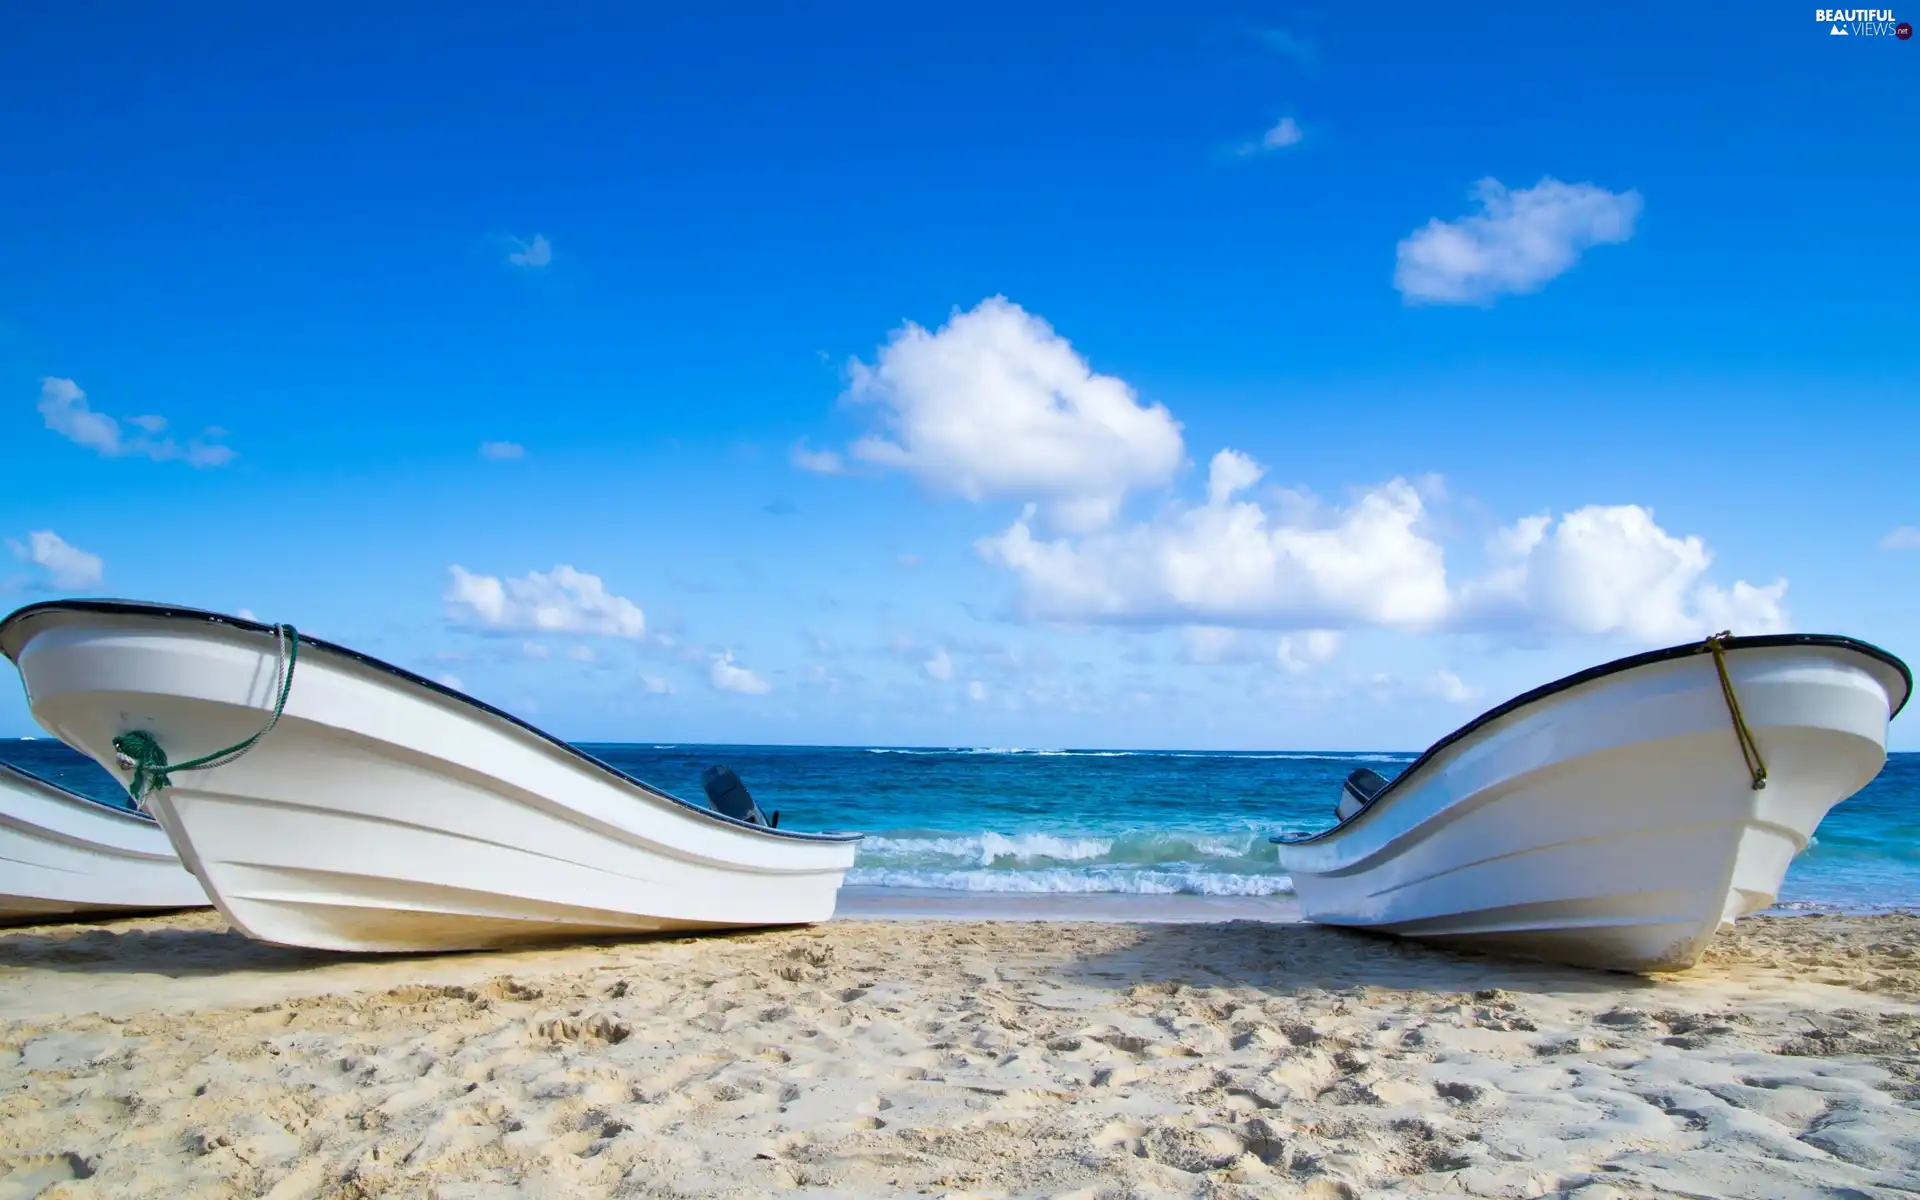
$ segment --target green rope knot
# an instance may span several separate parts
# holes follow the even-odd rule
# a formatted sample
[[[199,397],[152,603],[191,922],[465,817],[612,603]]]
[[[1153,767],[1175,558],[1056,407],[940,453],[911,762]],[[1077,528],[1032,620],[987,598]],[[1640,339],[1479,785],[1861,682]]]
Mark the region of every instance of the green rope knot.
[[[297,661],[299,640],[297,630],[289,623],[274,628],[278,649],[277,695],[272,714],[262,728],[246,739],[218,751],[170,766],[166,753],[152,733],[142,730],[130,731],[112,738],[118,764],[133,773],[127,789],[136,804],[170,785],[172,775],[179,772],[204,770],[229,764],[243,756],[276,725],[283,713],[290,693]]]
[[[145,796],[163,789],[170,782],[167,757],[164,750],[150,732],[135,730],[112,738],[118,764],[124,769],[134,772],[128,787],[131,796],[137,803]]]

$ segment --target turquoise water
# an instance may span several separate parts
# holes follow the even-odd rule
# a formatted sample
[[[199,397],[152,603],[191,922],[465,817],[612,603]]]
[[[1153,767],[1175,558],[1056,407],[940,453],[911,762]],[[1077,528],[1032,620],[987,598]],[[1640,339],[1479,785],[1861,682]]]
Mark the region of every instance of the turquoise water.
[[[1391,777],[1416,757],[1405,753],[1354,754],[732,746],[593,744],[582,748],[642,779],[688,799],[701,799],[700,772],[715,762],[733,766],[765,809],[781,809],[783,828],[861,830],[869,833],[848,883],[856,885],[1026,895],[1109,893],[1143,895],[1270,896],[1291,891],[1266,839],[1273,834],[1318,829],[1330,823],[1339,785],[1351,770],[1365,764]],[[1780,899],[1782,909],[1866,911],[1920,904],[1920,754],[1896,754],[1869,787],[1834,810],[1790,871]],[[0,741],[0,756],[98,797],[127,801],[108,774],[56,741]]]

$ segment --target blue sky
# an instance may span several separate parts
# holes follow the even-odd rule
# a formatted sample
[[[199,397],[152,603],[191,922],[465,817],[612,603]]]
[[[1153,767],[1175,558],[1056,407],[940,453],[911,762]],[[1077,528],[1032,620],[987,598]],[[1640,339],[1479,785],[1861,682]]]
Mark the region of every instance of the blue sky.
[[[76,4],[11,14],[0,54],[6,268],[0,284],[0,606],[68,593],[162,599],[285,621],[438,677],[575,739],[1414,749],[1514,692],[1611,656],[1732,626],[1846,632],[1920,658],[1920,508],[1910,485],[1916,437],[1920,46],[1888,36],[1835,36],[1798,6],[1618,6],[1600,17],[1479,7],[1039,6],[760,8],[348,6],[312,13]],[[0,734],[34,732],[22,698],[4,693]],[[1910,717],[1893,744],[1920,749]]]

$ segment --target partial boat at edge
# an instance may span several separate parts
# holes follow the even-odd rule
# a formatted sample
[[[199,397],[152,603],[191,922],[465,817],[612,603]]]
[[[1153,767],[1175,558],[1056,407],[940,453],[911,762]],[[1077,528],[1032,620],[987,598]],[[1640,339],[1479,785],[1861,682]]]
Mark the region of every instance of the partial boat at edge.
[[[1789,864],[1830,808],[1865,786],[1884,766],[1888,723],[1912,692],[1911,672],[1893,654],[1854,639],[1823,635],[1772,635],[1722,640],[1728,696],[1709,646],[1697,642],[1607,663],[1517,697],[1444,738],[1370,799],[1368,781],[1356,781],[1342,794],[1340,823],[1312,836],[1273,839],[1309,920],[1589,966],[1641,972],[1683,969],[1696,964],[1716,931],[1774,902]],[[1734,703],[1764,764],[1764,786],[1757,788],[1735,728]]]
[[[185,869],[163,830],[151,818],[89,798],[7,763],[0,763],[0,923],[11,924],[208,906],[209,899],[198,881]]]
[[[797,832],[724,816],[656,790],[496,709],[366,655],[303,636],[283,717],[246,755],[216,769],[180,774],[144,801],[222,913],[239,929],[265,941],[349,951],[422,951],[479,948],[594,935],[812,923],[829,918],[860,835]],[[131,772],[116,759],[115,736],[149,732],[174,764],[237,743],[260,730],[278,692],[275,628],[196,609],[91,599],[31,605],[0,621],[0,650],[20,668],[37,721],[124,781]]]

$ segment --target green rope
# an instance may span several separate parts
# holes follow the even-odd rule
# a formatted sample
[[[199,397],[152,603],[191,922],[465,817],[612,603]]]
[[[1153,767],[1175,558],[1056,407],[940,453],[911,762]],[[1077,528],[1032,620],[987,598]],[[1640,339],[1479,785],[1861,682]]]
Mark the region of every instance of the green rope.
[[[262,728],[244,740],[221,750],[176,764],[169,764],[166,753],[152,734],[140,729],[114,737],[112,743],[120,766],[134,773],[127,789],[136,803],[170,785],[173,773],[210,769],[229,764],[245,754],[276,725],[283,713],[289,696],[297,663],[299,641],[297,631],[290,623],[274,627],[278,649],[277,696],[271,716]]]
[[[1755,791],[1763,790],[1767,787],[1768,773],[1755,739],[1745,721],[1726,666],[1724,640],[1731,636],[1730,631],[1723,631],[1706,639],[1703,647],[1712,653],[1723,695],[1730,713],[1742,754],[1751,778],[1751,788]]]

